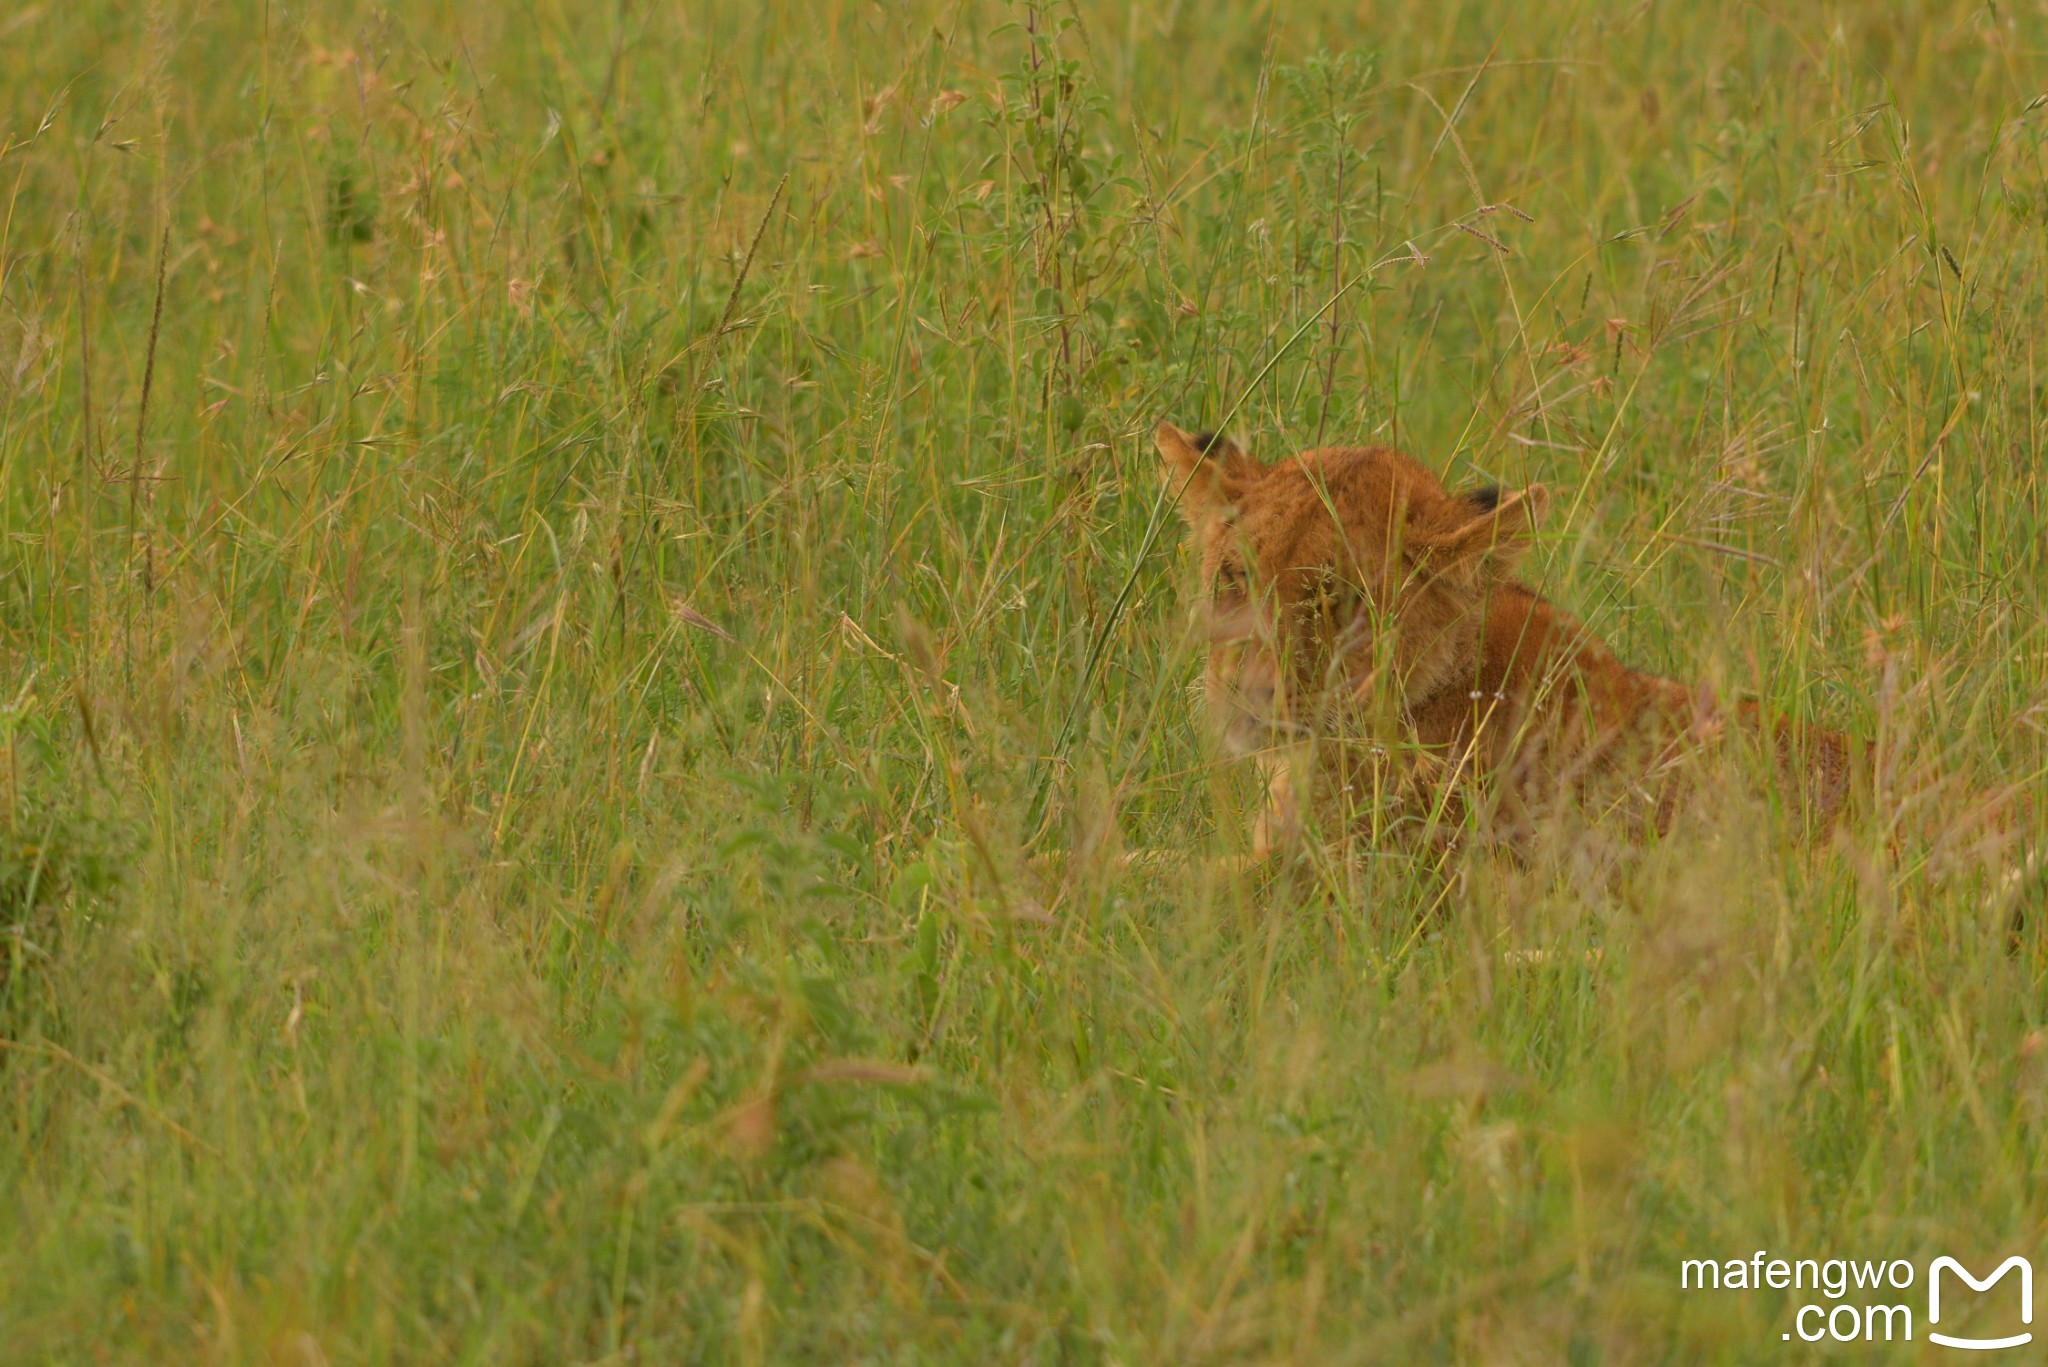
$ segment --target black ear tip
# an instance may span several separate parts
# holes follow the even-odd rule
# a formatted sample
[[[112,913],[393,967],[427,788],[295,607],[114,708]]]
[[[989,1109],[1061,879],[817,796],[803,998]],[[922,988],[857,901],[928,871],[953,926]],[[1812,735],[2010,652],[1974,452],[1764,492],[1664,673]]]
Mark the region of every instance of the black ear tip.
[[[1194,437],[1193,443],[1199,451],[1206,455],[1210,453],[1220,440],[1221,434],[1214,432],[1201,432]]]
[[[1483,511],[1494,511],[1499,505],[1503,494],[1499,486],[1487,486],[1467,493],[1463,500]]]

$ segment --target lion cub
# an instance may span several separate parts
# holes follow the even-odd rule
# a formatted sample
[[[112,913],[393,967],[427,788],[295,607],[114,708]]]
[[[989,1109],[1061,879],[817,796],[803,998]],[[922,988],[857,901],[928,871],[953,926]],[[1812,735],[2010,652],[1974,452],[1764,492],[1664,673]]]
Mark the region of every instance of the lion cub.
[[[1725,717],[1710,692],[1628,667],[1582,625],[1516,580],[1513,571],[1549,498],[1544,487],[1450,493],[1433,474],[1405,455],[1383,447],[1323,447],[1265,466],[1226,441],[1161,423],[1154,434],[1167,481],[1199,552],[1208,649],[1204,688],[1217,730],[1232,752],[1257,756],[1268,781],[1268,802],[1252,834],[1255,860],[1297,840],[1311,817],[1330,829],[1351,829],[1373,811],[1446,827],[1461,821],[1466,794],[1482,795],[1478,813],[1494,833],[1514,841],[1564,804],[1660,831],[1667,828],[1688,780],[1687,758],[1720,737]],[[1780,723],[1770,730],[1778,765],[1812,821],[1824,827],[1840,814],[1866,748],[1837,733]],[[1734,709],[1738,724],[1759,726],[1754,703]]]

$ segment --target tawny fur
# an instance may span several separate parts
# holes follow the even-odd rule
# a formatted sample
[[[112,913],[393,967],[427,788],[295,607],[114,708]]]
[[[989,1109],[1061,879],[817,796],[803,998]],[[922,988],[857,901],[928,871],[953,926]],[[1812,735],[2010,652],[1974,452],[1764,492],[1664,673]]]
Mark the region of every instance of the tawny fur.
[[[1296,839],[1314,804],[1356,807],[1362,789],[1404,793],[1441,815],[1462,813],[1465,794],[1480,794],[1488,825],[1513,839],[1568,804],[1579,812],[1666,829],[1689,787],[1695,756],[1721,742],[1731,716],[1738,730],[1760,735],[1765,724],[1753,703],[1725,709],[1709,691],[1628,667],[1581,624],[1515,579],[1512,572],[1548,499],[1544,488],[1454,494],[1417,461],[1385,447],[1331,447],[1261,465],[1233,446],[1161,423],[1155,435],[1166,477],[1200,554],[1204,618],[1211,636],[1204,685],[1219,733],[1234,750],[1260,757],[1270,796],[1253,834],[1256,858]],[[1818,828],[1840,817],[1868,748],[1826,729],[1777,722],[1768,731],[1781,775]]]

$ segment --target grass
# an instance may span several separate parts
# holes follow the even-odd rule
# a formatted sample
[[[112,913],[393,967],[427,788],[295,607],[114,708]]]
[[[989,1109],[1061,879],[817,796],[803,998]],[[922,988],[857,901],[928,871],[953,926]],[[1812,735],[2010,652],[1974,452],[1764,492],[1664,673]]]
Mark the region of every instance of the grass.
[[[24,1362],[1726,1362],[1800,1358],[1790,1292],[1681,1293],[1681,1257],[2036,1258],[2048,1229],[2048,953],[2033,933],[2013,952],[1944,816],[2044,768],[2042,389],[2035,370],[2048,281],[2044,21],[2023,6],[1429,5],[1235,7],[1206,3],[122,6],[78,0],[0,17],[0,657],[5,759],[0,860],[0,1342]],[[1229,429],[1269,456],[1323,439],[1396,441],[1458,482],[1546,480],[1561,494],[1529,574],[1636,660],[1881,740],[1897,780],[1857,828],[1816,849],[1754,804],[1588,871],[1582,861],[1327,859],[1277,881],[1215,879],[1201,857],[1241,847],[1252,793],[1202,735],[1178,541],[1147,437],[1158,418]],[[1118,848],[1191,856],[1121,869]]]

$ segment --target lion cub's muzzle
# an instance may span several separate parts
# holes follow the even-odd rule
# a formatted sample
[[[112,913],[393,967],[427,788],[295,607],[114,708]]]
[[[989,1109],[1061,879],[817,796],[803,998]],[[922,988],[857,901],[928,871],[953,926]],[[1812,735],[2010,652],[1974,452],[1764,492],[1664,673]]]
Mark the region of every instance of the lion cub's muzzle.
[[[1211,713],[1218,735],[1228,750],[1237,755],[1248,755],[1301,736],[1306,730],[1295,721],[1278,665],[1255,648],[1242,645],[1216,645],[1211,651],[1205,682]]]

